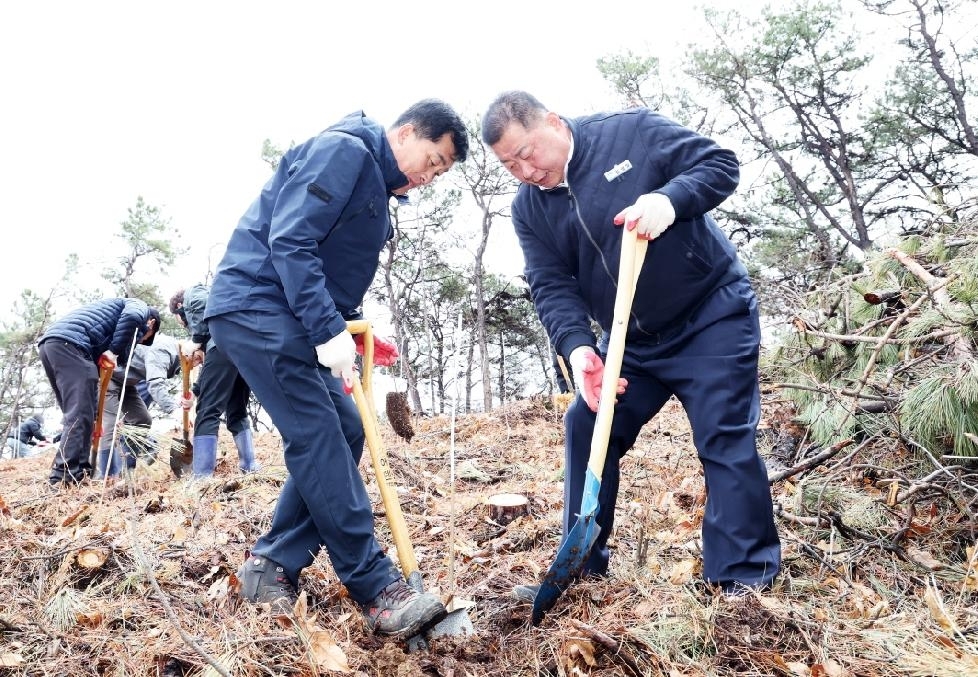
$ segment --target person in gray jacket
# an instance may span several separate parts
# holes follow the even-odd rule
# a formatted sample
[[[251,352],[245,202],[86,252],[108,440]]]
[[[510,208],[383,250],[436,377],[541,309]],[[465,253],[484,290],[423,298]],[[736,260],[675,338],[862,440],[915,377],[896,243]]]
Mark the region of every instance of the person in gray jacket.
[[[252,432],[247,409],[251,390],[234,365],[215,344],[211,337],[204,317],[210,288],[199,284],[173,294],[169,302],[169,310],[190,333],[193,344],[194,363],[202,363],[197,384],[196,412],[194,424],[192,472],[196,478],[212,476],[216,468],[219,426],[222,414],[238,453],[239,469],[246,473],[258,471],[260,467],[255,458]]]
[[[130,469],[135,466],[137,453],[152,453],[144,441],[130,440],[116,430],[121,401],[122,424],[148,428],[152,425],[153,417],[139,392],[138,383],[145,382],[154,401],[164,417],[172,417],[181,410],[178,400],[170,391],[170,380],[180,372],[179,347],[175,338],[161,333],[156,336],[152,346],[137,345],[127,367],[117,367],[113,372],[106,395],[96,467],[96,477],[113,477],[119,475],[123,462]]]
[[[599,397],[616,397],[599,392],[613,316],[623,226],[650,241],[637,283],[629,323],[607,455],[600,482],[596,520],[601,530],[580,575],[604,576],[608,571],[621,459],[633,445],[641,429],[673,395],[684,405],[708,490],[702,529],[702,575],[712,590],[732,594],[769,587],[781,568],[781,553],[765,466],[757,452],[755,436],[760,412],[758,365],[760,338],[758,307],[747,273],[732,244],[709,213],[733,193],[739,181],[739,163],[733,151],[644,107],[572,118],[551,111],[526,91],[509,91],[498,96],[483,115],[482,138],[509,172],[522,183],[512,203],[512,221],[524,255],[526,279],[538,314],[559,355],[567,355],[579,395],[565,414],[565,487],[563,525],[565,538],[580,512]],[[514,592],[522,599],[535,599],[538,586],[520,586]],[[591,327],[593,319],[603,334],[597,342]]]

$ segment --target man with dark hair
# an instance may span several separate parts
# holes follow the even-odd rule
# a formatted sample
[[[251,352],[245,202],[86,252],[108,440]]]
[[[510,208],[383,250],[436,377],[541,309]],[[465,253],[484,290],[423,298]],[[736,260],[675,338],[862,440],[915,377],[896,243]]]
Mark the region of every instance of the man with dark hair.
[[[194,361],[202,363],[197,382],[196,416],[194,422],[192,473],[197,478],[212,476],[216,467],[219,425],[223,415],[237,450],[240,470],[245,473],[254,472],[260,469],[255,459],[252,432],[247,409],[251,391],[235,366],[215,344],[211,337],[204,317],[209,293],[208,287],[198,284],[174,294],[169,303],[170,311],[190,333],[192,343],[189,347],[194,356]]]
[[[403,638],[416,635],[440,620],[447,611],[436,595],[414,592],[384,553],[375,536],[371,503],[358,468],[364,441],[364,429],[350,393],[356,342],[346,330],[346,320],[358,318],[360,305],[376,271],[380,252],[393,234],[388,207],[389,199],[430,183],[468,155],[466,124],[447,104],[430,98],[413,105],[387,130],[361,112],[354,113],[284,155],[276,171],[233,232],[210,289],[205,317],[214,341],[239,370],[281,434],[289,476],[281,491],[269,531],[258,540],[237,576],[243,598],[291,613],[300,573],[324,546],[337,576],[363,611],[367,627],[376,633]],[[397,356],[395,347],[385,343],[377,353]]]
[[[39,339],[39,356],[63,416],[63,432],[59,450],[55,457],[49,478],[51,486],[77,485],[92,475],[90,456],[93,428],[96,415],[99,368],[111,369],[125,365],[135,344],[151,345],[160,324],[160,313],[139,299],[127,298],[110,298],[91,302],[69,313],[51,325]]]
[[[651,241],[635,290],[608,451],[600,483],[597,519],[601,531],[580,575],[605,575],[609,561],[608,539],[612,530],[619,483],[619,463],[643,427],[674,394],[681,401],[692,426],[694,442],[704,470],[708,495],[702,529],[704,578],[714,589],[729,593],[769,586],[780,570],[781,554],[765,467],[757,452],[755,438],[760,409],[758,366],[760,335],[757,303],[745,269],[731,243],[708,213],[734,192],[740,177],[736,155],[703,136],[645,108],[573,118],[553,113],[526,91],[509,91],[495,98],[484,115],[481,135],[500,161],[522,184],[512,204],[512,220],[524,254],[526,277],[540,318],[558,353],[568,357],[579,396],[566,413],[564,533],[566,537],[581,507],[597,406],[600,388],[615,302],[622,226]],[[518,586],[517,596],[534,599],[538,586]],[[592,332],[592,317],[603,331],[599,343]]]

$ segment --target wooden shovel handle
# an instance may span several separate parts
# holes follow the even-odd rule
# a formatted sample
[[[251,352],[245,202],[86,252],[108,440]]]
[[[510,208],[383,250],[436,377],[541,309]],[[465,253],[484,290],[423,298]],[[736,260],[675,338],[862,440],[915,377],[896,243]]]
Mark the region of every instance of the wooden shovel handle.
[[[99,389],[96,414],[92,437],[92,445],[91,450],[93,453],[97,452],[102,433],[102,425],[104,408],[107,392],[111,379],[113,368],[109,367],[99,367]]]
[[[417,561],[391,475],[388,457],[380,437],[370,384],[373,361],[373,342],[372,329],[369,322],[365,320],[347,322],[347,329],[352,334],[364,334],[363,376],[359,379],[353,379],[353,396],[363,424],[366,442],[370,455],[376,479],[397,553],[403,576],[407,579],[418,570]]]
[[[193,356],[184,355],[180,350],[180,359],[183,395],[185,401],[191,392],[190,376],[193,360]],[[190,422],[189,419],[189,410],[183,407],[183,402],[181,402],[183,430],[183,434],[185,442],[189,437]]]
[[[597,478],[602,476],[614,413],[614,406],[624,353],[625,341],[637,282],[647,250],[648,241],[637,237],[636,230],[623,229],[617,288],[608,351],[604,364],[601,393],[595,425],[592,437],[588,467]]]

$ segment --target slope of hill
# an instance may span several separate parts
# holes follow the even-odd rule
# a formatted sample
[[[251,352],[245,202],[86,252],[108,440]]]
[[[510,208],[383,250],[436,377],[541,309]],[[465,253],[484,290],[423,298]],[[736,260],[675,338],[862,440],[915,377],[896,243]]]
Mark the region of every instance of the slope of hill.
[[[233,574],[251,543],[266,529],[284,472],[279,441],[272,432],[258,437],[259,474],[239,476],[230,439],[221,439],[226,456],[212,481],[173,480],[165,463],[138,466],[133,479],[108,486],[98,483],[54,495],[44,481],[50,456],[0,463],[0,591],[0,675],[448,675],[477,677],[485,675],[978,675],[974,524],[956,519],[935,501],[931,514],[903,514],[887,509],[887,494],[858,470],[826,478],[817,467],[774,484],[786,569],[772,592],[729,601],[712,596],[698,580],[699,527],[706,493],[682,408],[674,401],[648,426],[624,461],[610,577],[571,586],[537,628],[529,624],[530,607],[509,596],[512,585],[536,581],[553,560],[560,535],[563,454],[561,417],[546,402],[522,400],[489,414],[458,417],[453,436],[447,417],[415,419],[411,444],[381,426],[409,533],[427,588],[465,605],[476,634],[433,639],[422,652],[366,634],[358,609],[337,581],[324,553],[303,574],[298,623],[272,618],[261,609],[235,600]],[[773,401],[766,403],[762,448],[773,470],[791,462],[790,414]],[[530,514],[504,525],[490,519],[485,500],[498,493],[519,493],[529,500]],[[392,543],[367,453],[361,466],[376,502],[377,528],[382,544]],[[830,493],[834,514],[821,507]]]

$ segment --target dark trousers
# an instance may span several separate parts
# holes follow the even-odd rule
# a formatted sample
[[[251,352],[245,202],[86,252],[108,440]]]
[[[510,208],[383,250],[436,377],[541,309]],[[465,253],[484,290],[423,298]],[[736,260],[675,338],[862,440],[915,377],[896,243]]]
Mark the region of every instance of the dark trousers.
[[[676,334],[659,343],[627,344],[621,375],[629,381],[626,393],[618,397],[598,499],[600,534],[585,568],[584,574],[605,574],[609,560],[608,539],[612,530],[619,483],[619,461],[633,445],[643,425],[651,420],[673,394],[681,401],[691,424],[695,446],[704,471],[707,497],[702,529],[704,580],[728,588],[736,584],[759,586],[771,583],[781,568],[780,542],[773,519],[772,502],[765,465],[757,453],[755,436],[761,408],[757,372],[760,333],[756,300],[747,280],[739,280],[714,292]],[[573,526],[580,510],[595,416],[578,396],[565,415],[566,457],[564,535]]]
[[[363,452],[364,430],[352,397],[343,393],[341,381],[317,363],[315,351],[300,323],[291,314],[262,311],[239,311],[208,319],[212,338],[238,369],[283,437],[285,463],[290,474],[277,501],[270,530],[258,540],[251,552],[280,563],[294,584],[301,570],[311,563],[321,547],[325,547],[334,570],[355,601],[365,604],[400,576],[392,561],[383,553],[375,536],[372,506],[357,465]]]
[[[247,407],[250,396],[250,388],[233,363],[218,347],[212,346],[207,350],[198,380],[199,394],[197,400],[194,427],[195,435],[217,435],[222,414],[225,415],[227,429],[234,435],[249,427]]]
[[[90,355],[79,347],[59,339],[47,339],[39,345],[39,354],[45,373],[54,392],[57,403],[63,414],[63,430],[59,448],[55,455],[49,478],[50,484],[78,483],[92,474],[90,455],[98,395],[98,368]]]
[[[120,410],[120,399],[122,420],[123,424],[149,428],[152,424],[152,417],[145,402],[142,397],[136,383],[125,385],[120,381],[112,379],[106,392],[102,422],[102,428],[98,452],[108,454],[114,442],[119,443],[126,442],[115,430]],[[127,455],[126,462],[132,467],[135,462],[135,457]],[[100,466],[102,461],[98,461],[100,465],[99,472],[106,470]],[[115,463],[110,462],[109,466],[115,467]]]

